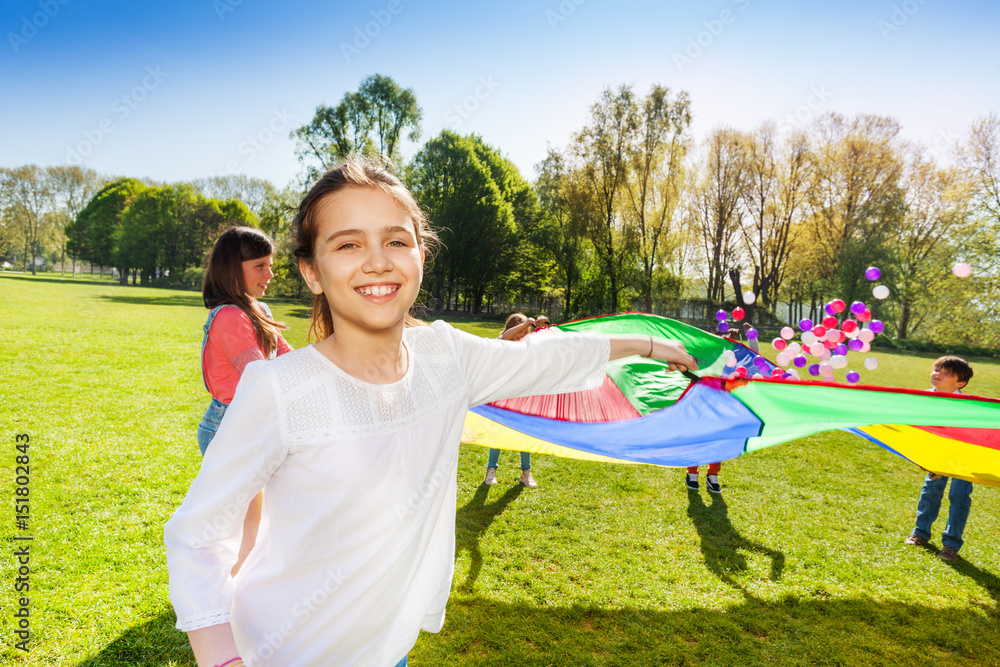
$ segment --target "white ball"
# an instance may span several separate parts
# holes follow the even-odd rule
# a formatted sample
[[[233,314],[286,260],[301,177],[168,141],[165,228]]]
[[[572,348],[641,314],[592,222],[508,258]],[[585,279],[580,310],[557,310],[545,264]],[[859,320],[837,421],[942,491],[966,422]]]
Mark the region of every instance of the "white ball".
[[[864,364],[865,368],[869,370],[873,370],[878,368],[879,364],[878,359],[871,357],[865,359]]]
[[[756,299],[756,295],[751,291],[746,291],[743,296],[744,303],[748,305],[755,303]]]
[[[858,336],[859,339],[866,343],[870,343],[875,337],[875,334],[869,329],[863,329]]]
[[[802,351],[802,346],[797,342],[790,342],[787,347],[786,350],[790,355],[794,356],[798,354]]]
[[[817,336],[810,331],[806,331],[802,333],[801,339],[803,344],[807,346],[811,346],[815,344],[818,340]]]
[[[840,338],[840,331],[836,329],[829,329],[825,335],[825,340],[832,342],[839,342]]]
[[[869,342],[863,342],[862,348],[859,351],[860,353],[865,354],[871,351],[871,347]]]
[[[834,369],[841,369],[846,368],[848,364],[848,360],[846,356],[840,355],[833,355],[830,360],[830,362]]]
[[[781,337],[787,340],[791,340],[794,337],[795,333],[791,327],[786,326],[780,329],[780,333]]]
[[[827,349],[822,343],[817,342],[809,346],[809,350],[810,354],[818,357],[822,356]]]
[[[775,357],[776,363],[780,366],[785,367],[790,363],[791,359],[787,353],[781,352]]]
[[[722,357],[724,362],[726,366],[735,366],[737,362],[736,354],[731,350],[726,349],[723,353]]]
[[[800,379],[799,372],[798,374],[798,369],[791,367],[786,371],[791,377],[791,379],[796,379],[796,380]]]
[[[874,297],[878,299],[886,299],[890,295],[890,291],[888,287],[884,285],[879,285],[874,288],[872,292]]]

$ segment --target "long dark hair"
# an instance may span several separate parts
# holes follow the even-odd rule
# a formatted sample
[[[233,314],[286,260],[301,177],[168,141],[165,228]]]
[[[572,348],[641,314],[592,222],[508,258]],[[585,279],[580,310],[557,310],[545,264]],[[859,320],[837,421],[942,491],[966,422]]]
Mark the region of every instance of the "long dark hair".
[[[339,166],[326,172],[313,185],[303,199],[293,222],[294,257],[313,263],[318,226],[315,211],[322,200],[348,187],[364,187],[378,190],[391,197],[413,222],[419,247],[425,251],[425,258],[430,258],[437,246],[438,238],[421,209],[405,186],[381,164],[360,156],[352,156]],[[317,340],[323,340],[333,333],[332,315],[325,294],[314,295],[312,321],[310,332]],[[405,326],[413,326],[423,324],[410,314],[406,314]]]
[[[260,347],[267,358],[276,349],[278,330],[288,328],[285,324],[271,319],[264,314],[262,310],[254,306],[256,299],[247,294],[247,288],[244,283],[242,262],[269,256],[274,253],[274,246],[269,237],[260,230],[248,227],[239,226],[226,229],[216,240],[210,253],[203,279],[202,292],[205,307],[211,309],[221,305],[235,305],[246,313],[254,327]]]

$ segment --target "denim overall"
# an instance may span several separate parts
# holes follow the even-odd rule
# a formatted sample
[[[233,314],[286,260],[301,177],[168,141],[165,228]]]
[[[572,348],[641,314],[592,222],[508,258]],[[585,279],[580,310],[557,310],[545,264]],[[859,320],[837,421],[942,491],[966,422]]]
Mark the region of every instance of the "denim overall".
[[[224,403],[213,397],[210,404],[197,428],[197,438],[200,451],[203,456],[216,433],[228,406]],[[204,332],[201,348],[201,359],[203,360],[211,325],[215,317],[220,310],[233,304],[225,304],[216,307],[211,311],[203,328]],[[261,302],[257,302],[262,308],[268,318],[273,319],[269,307]],[[203,381],[207,390],[209,389],[203,372]],[[272,360],[276,355],[276,350],[271,353]]]

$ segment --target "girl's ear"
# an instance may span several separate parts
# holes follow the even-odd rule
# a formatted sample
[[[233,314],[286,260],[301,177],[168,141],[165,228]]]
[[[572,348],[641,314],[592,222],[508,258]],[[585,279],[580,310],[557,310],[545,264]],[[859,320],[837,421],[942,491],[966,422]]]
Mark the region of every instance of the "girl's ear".
[[[303,258],[299,260],[299,269],[302,276],[310,290],[315,295],[323,294],[324,291],[315,268],[309,260]]]

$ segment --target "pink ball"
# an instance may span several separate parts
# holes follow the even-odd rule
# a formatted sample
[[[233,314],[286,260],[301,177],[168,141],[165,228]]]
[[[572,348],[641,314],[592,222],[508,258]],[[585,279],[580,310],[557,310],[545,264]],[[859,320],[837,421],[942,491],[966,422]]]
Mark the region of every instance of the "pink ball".
[[[788,344],[786,340],[782,338],[775,338],[772,342],[772,346],[779,351],[785,350]]]
[[[961,278],[965,278],[971,275],[973,270],[971,265],[967,263],[956,263],[952,269],[952,273],[957,277]]]
[[[857,319],[861,322],[865,322],[869,321],[872,317],[872,313],[867,309],[866,309],[857,315]]]
[[[844,311],[846,307],[846,303],[840,299],[836,299],[830,302],[831,308],[836,315]]]
[[[832,329],[837,327],[838,321],[836,317],[830,316],[823,319],[822,325],[828,329]]]
[[[852,333],[857,329],[858,325],[856,321],[848,319],[842,323],[841,327],[844,332],[848,333]]]
[[[741,321],[745,316],[745,312],[743,308],[735,307],[732,313],[733,319],[737,321]]]

